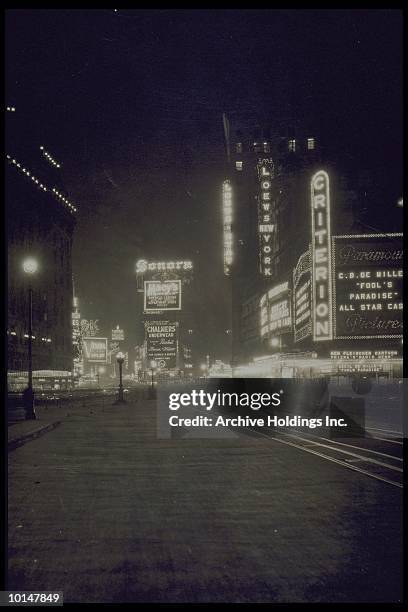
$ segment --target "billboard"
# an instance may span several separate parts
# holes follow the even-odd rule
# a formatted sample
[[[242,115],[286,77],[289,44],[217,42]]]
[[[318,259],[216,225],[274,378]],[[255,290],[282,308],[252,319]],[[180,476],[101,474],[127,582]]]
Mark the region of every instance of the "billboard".
[[[165,369],[171,369],[176,367],[178,336],[178,322],[163,320],[158,321],[153,321],[145,322],[146,355],[149,362],[155,360],[158,368]]]
[[[292,327],[291,298],[288,281],[271,288],[260,300],[261,318],[261,337],[269,333],[274,334],[281,334],[290,331]]]
[[[172,310],[181,310],[181,280],[166,280],[162,281],[144,281],[144,308],[145,312],[163,310],[167,311]]]
[[[402,297],[403,269],[403,255],[402,234],[367,234],[363,235],[354,235],[334,236],[332,240],[334,288],[333,299],[334,332],[336,339],[349,339],[402,338],[403,322],[403,301]]]
[[[124,330],[117,327],[117,328],[112,330],[112,335],[111,337],[112,341],[123,341],[124,339]]]
[[[86,361],[90,363],[100,363],[107,364],[107,338],[86,337],[82,339],[83,351],[83,356]]]

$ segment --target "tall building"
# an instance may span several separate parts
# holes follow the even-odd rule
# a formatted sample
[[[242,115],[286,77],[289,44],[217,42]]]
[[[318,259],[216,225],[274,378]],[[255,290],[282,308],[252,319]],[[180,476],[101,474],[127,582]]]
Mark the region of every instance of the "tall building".
[[[7,327],[8,349],[8,381],[10,389],[22,389],[27,383],[28,351],[29,290],[32,289],[32,348],[33,382],[34,388],[65,387],[70,385],[73,369],[72,306],[72,246],[75,223],[76,207],[65,194],[60,175],[62,163],[48,143],[35,137],[29,137],[30,127],[25,117],[19,115],[19,109],[9,105],[6,110],[6,217],[8,248],[8,314]],[[23,268],[23,262],[31,257],[37,264],[36,272],[28,275]]]
[[[377,256],[375,250],[380,243],[392,259],[392,270],[376,269],[374,274],[401,275],[399,256],[399,235],[370,234],[375,230],[366,223],[369,206],[367,180],[324,149],[316,135],[298,127],[274,132],[268,129],[236,129],[224,118],[228,169],[222,189],[224,217],[224,272],[230,278],[232,295],[233,365],[247,364],[251,360],[276,354],[312,353],[325,358],[340,348],[365,348],[394,349],[400,341],[396,332],[380,334],[379,326],[383,325],[388,329],[399,329],[398,316],[384,315],[384,322],[365,319],[372,296],[344,286],[341,304],[334,305],[336,285],[340,289],[339,278],[334,279],[334,256],[338,257],[343,240],[350,240],[350,245],[363,244],[365,257]],[[335,328],[336,318],[352,328],[352,314],[364,309],[358,324],[379,328],[367,336],[360,331],[354,340],[354,328],[349,337]],[[393,280],[393,288],[397,290],[381,308],[389,311],[402,308],[398,280]],[[360,300],[368,304],[351,304]],[[395,231],[391,226],[386,232]]]

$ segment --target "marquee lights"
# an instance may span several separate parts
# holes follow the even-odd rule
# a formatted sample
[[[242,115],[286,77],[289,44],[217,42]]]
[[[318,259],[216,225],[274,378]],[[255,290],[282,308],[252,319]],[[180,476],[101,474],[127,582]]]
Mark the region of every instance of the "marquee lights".
[[[44,148],[44,146],[40,146],[40,150],[41,150],[44,156],[51,164],[58,168],[62,167],[61,166]]]
[[[77,211],[77,208],[66,198],[55,189],[57,188],[52,188],[52,190],[46,186],[15,159],[10,156],[11,155],[6,154],[6,157],[12,165],[13,165],[29,178],[41,189],[46,192],[51,190],[53,194],[67,206],[68,210],[72,213]]]
[[[258,167],[258,171],[260,183],[260,193],[258,199],[259,206],[258,213],[259,221],[258,230],[260,246],[260,271],[262,276],[267,277],[272,276],[272,259],[271,255],[272,251],[272,236],[274,229],[274,225],[272,222],[272,210],[271,195],[273,172],[273,162],[269,159],[259,160]]]
[[[136,274],[142,274],[148,271],[173,271],[178,270],[188,271],[193,269],[193,265],[191,261],[178,261],[156,262],[148,262],[147,260],[141,259],[136,262]]]
[[[230,267],[233,261],[233,248],[232,225],[232,187],[229,180],[225,180],[223,183],[223,226],[224,248],[224,273],[227,277],[230,273]]]
[[[313,341],[319,341],[333,340],[332,306],[331,246],[330,199],[329,176],[325,171],[320,170],[311,177],[311,204],[312,226],[312,285]]]

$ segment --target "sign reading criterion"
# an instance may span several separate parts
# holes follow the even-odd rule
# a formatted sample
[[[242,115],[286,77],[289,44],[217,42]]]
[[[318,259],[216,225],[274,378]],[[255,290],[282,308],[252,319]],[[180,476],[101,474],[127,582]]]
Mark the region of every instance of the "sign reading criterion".
[[[162,310],[181,310],[181,280],[167,280],[163,281],[144,281],[144,312]]]

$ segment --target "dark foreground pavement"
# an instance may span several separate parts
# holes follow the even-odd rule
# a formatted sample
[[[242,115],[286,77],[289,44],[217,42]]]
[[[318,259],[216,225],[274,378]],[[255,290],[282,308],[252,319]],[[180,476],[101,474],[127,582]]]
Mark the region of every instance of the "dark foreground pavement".
[[[392,602],[401,600],[401,542],[402,490],[270,439],[245,436],[222,439],[195,439],[157,440],[155,402],[146,400],[120,407],[94,400],[85,405],[65,406],[48,420],[60,419],[61,425],[9,453],[9,589],[63,591],[67,602]]]

